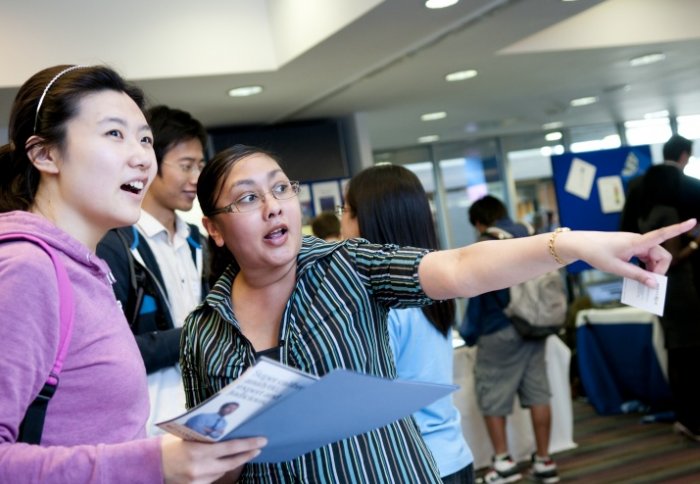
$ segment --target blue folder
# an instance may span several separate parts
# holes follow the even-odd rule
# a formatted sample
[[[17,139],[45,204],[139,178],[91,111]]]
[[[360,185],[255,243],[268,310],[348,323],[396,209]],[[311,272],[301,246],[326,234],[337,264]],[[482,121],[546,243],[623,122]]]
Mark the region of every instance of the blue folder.
[[[384,379],[337,368],[309,386],[290,395],[267,407],[227,434],[222,440],[245,437],[262,436],[268,438],[268,444],[252,462],[267,463],[287,461],[327,444],[381,427],[409,415],[430,403],[455,391],[458,386]]]

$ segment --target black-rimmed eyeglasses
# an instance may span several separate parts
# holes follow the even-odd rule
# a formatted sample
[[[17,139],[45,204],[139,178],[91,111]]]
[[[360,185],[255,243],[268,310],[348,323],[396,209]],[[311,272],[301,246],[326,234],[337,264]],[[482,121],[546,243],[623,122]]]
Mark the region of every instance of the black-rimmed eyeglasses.
[[[248,212],[256,210],[261,208],[265,201],[265,196],[268,194],[272,195],[276,200],[287,200],[293,198],[299,193],[300,187],[298,181],[289,181],[285,182],[279,182],[275,184],[271,190],[265,192],[249,191],[241,195],[233,202],[223,207],[213,210],[208,214],[211,216],[221,213]]]

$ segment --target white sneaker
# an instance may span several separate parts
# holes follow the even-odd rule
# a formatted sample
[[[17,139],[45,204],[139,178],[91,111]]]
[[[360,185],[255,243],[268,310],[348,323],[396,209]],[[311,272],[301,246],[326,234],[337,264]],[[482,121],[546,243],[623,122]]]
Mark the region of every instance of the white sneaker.
[[[553,484],[559,482],[560,478],[559,477],[556,464],[555,464],[550,457],[543,461],[536,458],[534,453],[531,457],[532,466],[531,469],[531,476],[537,481],[546,484]]]
[[[492,459],[492,467],[483,478],[483,482],[487,484],[506,484],[515,482],[522,479],[522,474],[519,472],[517,463],[513,461],[509,455],[501,459]]]

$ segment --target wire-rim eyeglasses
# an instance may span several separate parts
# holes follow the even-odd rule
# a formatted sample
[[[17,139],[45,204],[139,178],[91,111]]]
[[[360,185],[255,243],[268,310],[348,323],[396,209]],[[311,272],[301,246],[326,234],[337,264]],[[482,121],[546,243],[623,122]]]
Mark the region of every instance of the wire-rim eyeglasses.
[[[209,217],[221,213],[238,213],[254,211],[261,208],[265,201],[265,195],[270,194],[275,200],[287,200],[293,198],[298,195],[300,188],[299,181],[289,181],[276,183],[271,190],[265,192],[253,191],[248,191],[241,195],[236,200],[225,206],[214,210],[209,213]]]

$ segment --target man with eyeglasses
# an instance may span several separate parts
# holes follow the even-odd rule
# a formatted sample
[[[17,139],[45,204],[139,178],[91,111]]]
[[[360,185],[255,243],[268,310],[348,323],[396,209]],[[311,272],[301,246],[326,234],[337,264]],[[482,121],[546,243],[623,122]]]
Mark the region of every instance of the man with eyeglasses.
[[[97,247],[97,254],[107,262],[116,280],[113,287],[137,341],[148,375],[151,411],[147,428],[150,435],[161,433],[154,423],[180,415],[185,409],[184,392],[178,366],[180,332],[184,320],[206,294],[203,248],[206,244],[197,227],[186,223],[175,211],[191,211],[196,196],[197,180],[205,162],[206,132],[200,122],[184,111],[163,106],[155,106],[148,111],[148,118],[154,137],[154,149],[158,166],[158,173],[144,199],[140,218],[136,225],[110,231]]]

